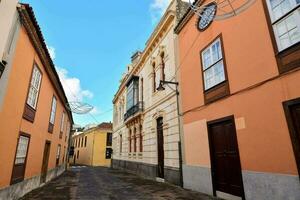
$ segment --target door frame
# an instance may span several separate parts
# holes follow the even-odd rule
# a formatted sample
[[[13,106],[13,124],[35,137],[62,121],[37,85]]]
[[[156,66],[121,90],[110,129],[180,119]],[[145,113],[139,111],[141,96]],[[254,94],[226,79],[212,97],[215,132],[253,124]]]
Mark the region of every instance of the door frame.
[[[30,147],[31,135],[27,133],[20,131],[17,139],[15,154],[12,167],[11,178],[10,185],[11,185],[15,184],[24,180],[25,176],[26,169],[28,156],[29,148]],[[23,179],[19,181],[13,181],[13,175],[15,164],[17,152],[20,138],[20,136],[23,136],[29,138],[28,143],[27,149],[26,156],[24,164],[24,166]]]
[[[210,121],[207,122],[207,128],[209,144],[210,157],[211,165],[211,174],[213,190],[213,195],[216,196],[216,186],[215,173],[214,173],[216,169],[214,162],[213,152],[213,148],[212,135],[210,130],[210,126],[216,124],[216,123],[220,123],[228,121],[230,121],[233,123],[234,129],[234,133],[237,140],[237,135],[235,121],[234,115],[230,115],[230,116],[225,117]],[[241,173],[241,178],[242,178],[241,182],[242,184],[241,186],[242,190],[242,194],[241,198],[244,199],[245,199],[244,183],[243,180],[242,174],[241,163],[239,163],[239,169]],[[240,160],[240,156],[238,143],[237,144],[237,153],[239,157],[239,161]],[[236,141],[238,142],[238,140]]]
[[[42,161],[41,172],[40,183],[43,184],[41,183],[46,183],[47,179],[47,174],[48,170],[49,160],[51,152],[51,141],[47,140],[46,140],[44,144],[44,148]],[[46,168],[45,181],[43,181],[43,169],[44,161],[46,146],[48,143],[49,145],[49,152],[47,164]]]
[[[162,178],[164,179],[165,177],[164,169],[165,165],[164,158],[165,160],[164,149],[164,132],[163,128],[164,124],[164,119],[161,115],[160,117],[156,118],[156,127],[157,143],[157,177]],[[159,138],[158,127],[159,129],[158,124],[158,120],[161,119],[162,121],[161,129],[162,133],[161,138],[162,136],[162,152],[163,156],[162,163],[162,172],[161,176],[163,177],[160,177],[159,168],[160,168],[160,164],[159,159],[160,159],[159,152],[160,152],[159,147]]]
[[[284,110],[290,136],[293,149],[297,167],[298,171],[298,174],[300,174],[300,142],[298,138],[297,140],[297,133],[294,126],[292,116],[290,111],[290,107],[299,104],[300,106],[300,98],[296,98],[296,99],[289,100],[282,103],[283,105]],[[300,175],[299,178],[300,180]]]

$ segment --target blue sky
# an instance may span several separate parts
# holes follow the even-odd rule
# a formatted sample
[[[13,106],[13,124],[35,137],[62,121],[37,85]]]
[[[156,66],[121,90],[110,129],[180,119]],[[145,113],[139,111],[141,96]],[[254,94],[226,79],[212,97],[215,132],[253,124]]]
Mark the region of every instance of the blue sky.
[[[30,4],[33,8],[49,49],[59,73],[67,95],[70,101],[79,100],[95,106],[95,109],[90,113],[94,116],[88,115],[78,115],[74,114],[75,123],[82,125],[106,121],[112,121],[112,102],[113,96],[117,90],[120,78],[125,69],[126,65],[130,63],[130,58],[133,52],[138,49],[143,49],[144,45],[159,19],[165,8],[166,8],[170,0],[127,0],[107,1],[91,0],[85,1],[63,0],[22,0],[21,2]]]

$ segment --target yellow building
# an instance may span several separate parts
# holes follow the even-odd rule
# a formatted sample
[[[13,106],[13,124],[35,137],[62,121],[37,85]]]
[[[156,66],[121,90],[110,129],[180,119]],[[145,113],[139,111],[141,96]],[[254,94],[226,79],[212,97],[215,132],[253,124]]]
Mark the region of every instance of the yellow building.
[[[76,132],[72,137],[72,145],[74,148],[74,154],[70,161],[71,164],[81,165],[98,166],[104,166],[108,167],[111,165],[112,143],[112,123],[102,123],[95,127],[85,130],[82,132]]]

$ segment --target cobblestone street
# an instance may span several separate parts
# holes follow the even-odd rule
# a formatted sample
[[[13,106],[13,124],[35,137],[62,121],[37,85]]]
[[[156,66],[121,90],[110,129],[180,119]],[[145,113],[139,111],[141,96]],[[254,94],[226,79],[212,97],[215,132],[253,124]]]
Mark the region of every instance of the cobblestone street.
[[[132,174],[126,173],[116,170],[98,167],[89,167],[77,166],[68,171],[63,174],[63,175],[47,184],[43,187],[33,191],[22,198],[22,200],[51,199],[59,200],[70,199],[76,199],[91,200],[95,199],[106,200],[120,200],[165,199],[172,200],[170,199],[203,200],[209,200],[214,198],[195,192],[185,190],[175,186],[143,179]]]

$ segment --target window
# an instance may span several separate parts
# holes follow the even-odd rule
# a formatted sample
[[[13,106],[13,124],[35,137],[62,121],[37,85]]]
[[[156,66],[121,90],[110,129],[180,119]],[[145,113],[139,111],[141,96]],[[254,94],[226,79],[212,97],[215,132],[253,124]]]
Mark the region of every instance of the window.
[[[275,35],[276,40],[279,52],[299,42],[300,40],[300,0],[269,0],[268,5],[270,13],[271,21]]]
[[[120,153],[122,153],[122,145],[123,141],[122,134],[120,136],[120,148],[119,146],[120,150]]]
[[[136,141],[137,138],[136,133],[136,128],[134,128],[134,133],[133,137],[135,138],[133,138],[134,144],[134,152],[138,151],[137,150],[137,146]]]
[[[17,143],[17,147],[15,159],[13,167],[11,180],[11,184],[14,184],[23,181],[24,179],[26,164],[26,162],[28,151],[30,139],[30,136],[24,133],[21,133],[18,139]]]
[[[107,133],[106,147],[107,146],[112,146],[112,133]]]
[[[106,159],[111,159],[112,153],[113,152],[112,148],[106,148]]]
[[[87,136],[85,136],[85,145],[84,145],[86,148],[87,144]]]
[[[24,164],[27,156],[27,152],[29,143],[29,137],[23,136],[21,135],[19,139],[17,150],[17,152],[15,162],[16,166],[18,164]]]
[[[53,132],[55,119],[56,109],[56,104],[57,104],[55,96],[53,96],[52,101],[51,109],[50,113],[50,117],[48,129],[48,132],[51,133]],[[61,139],[61,136],[60,137]]]
[[[141,80],[141,85],[140,88],[141,86],[140,92],[141,90],[140,94],[141,92],[141,100],[143,103],[144,97],[144,82],[142,77]]]
[[[155,67],[156,69],[155,64],[154,62],[152,65],[153,70],[152,74],[153,72],[153,92],[156,92],[156,74]]]
[[[131,130],[129,130],[129,138],[128,136],[129,144],[129,152],[131,152],[131,139],[132,141],[131,136]]]
[[[36,65],[35,64],[33,70],[30,84],[29,93],[27,99],[27,104],[34,109],[36,109],[38,96],[39,94],[40,87],[42,76],[40,71]]]
[[[63,133],[64,127],[65,113],[64,111],[62,114],[61,122],[60,131],[62,133]]]
[[[83,147],[84,138],[82,136],[81,141],[81,147]]]
[[[59,144],[57,149],[56,160],[56,166],[60,165],[59,164],[59,162],[61,151],[61,145]]]
[[[164,53],[165,52],[161,53],[161,80],[165,81],[165,57]]]
[[[0,79],[3,73],[5,68],[4,64],[0,61]]]
[[[77,152],[77,159],[79,159],[79,149]]]
[[[225,73],[223,59],[220,39],[218,39],[214,42],[202,52],[202,63],[204,82],[204,86],[205,90],[211,89],[213,87],[224,81],[225,81]]]
[[[139,146],[140,150],[139,148],[140,152],[143,152],[143,140],[142,129],[142,125],[140,125],[140,142]]]
[[[51,109],[50,118],[50,123],[53,124],[54,124],[55,120],[56,108],[56,104],[57,104],[55,96],[53,96]]]

